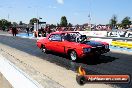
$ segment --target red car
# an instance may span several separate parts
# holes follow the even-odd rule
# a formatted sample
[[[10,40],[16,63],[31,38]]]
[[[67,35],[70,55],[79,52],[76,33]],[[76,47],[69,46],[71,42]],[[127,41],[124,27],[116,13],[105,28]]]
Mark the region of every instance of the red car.
[[[37,46],[42,50],[42,52],[52,51],[65,54],[69,56],[69,58],[73,61],[75,61],[81,58],[92,56],[100,56],[102,54],[110,51],[109,46],[109,44],[104,42],[99,42],[91,40],[88,40],[86,36],[87,35],[82,35],[78,32],[69,32],[65,31],[67,32],[56,32],[49,34],[46,38],[38,40],[37,42]]]

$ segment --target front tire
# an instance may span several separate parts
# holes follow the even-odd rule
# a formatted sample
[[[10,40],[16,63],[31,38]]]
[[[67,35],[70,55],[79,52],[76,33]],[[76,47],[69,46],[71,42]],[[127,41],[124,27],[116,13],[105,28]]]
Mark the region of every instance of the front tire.
[[[77,57],[78,59],[76,51],[72,50],[69,54],[70,59],[73,61],[77,61]]]

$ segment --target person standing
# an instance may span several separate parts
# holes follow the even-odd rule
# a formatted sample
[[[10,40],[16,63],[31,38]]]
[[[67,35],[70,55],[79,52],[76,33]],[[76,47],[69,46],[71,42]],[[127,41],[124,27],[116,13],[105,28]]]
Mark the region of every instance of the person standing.
[[[49,30],[47,31],[49,35],[51,32],[52,32],[50,28],[50,27],[49,25],[47,29]]]
[[[27,27],[26,30],[28,37],[29,35],[29,27]]]
[[[17,31],[16,27],[12,27],[12,33],[14,37],[15,35],[16,37]]]
[[[42,35],[42,37],[46,37],[46,33],[45,29],[41,27]]]

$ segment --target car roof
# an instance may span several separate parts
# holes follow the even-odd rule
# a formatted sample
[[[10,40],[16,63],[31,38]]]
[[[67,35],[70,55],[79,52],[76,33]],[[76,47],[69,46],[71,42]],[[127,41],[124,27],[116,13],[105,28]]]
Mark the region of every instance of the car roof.
[[[76,31],[56,31],[58,32],[54,32],[50,34],[57,34],[70,33],[80,33]]]

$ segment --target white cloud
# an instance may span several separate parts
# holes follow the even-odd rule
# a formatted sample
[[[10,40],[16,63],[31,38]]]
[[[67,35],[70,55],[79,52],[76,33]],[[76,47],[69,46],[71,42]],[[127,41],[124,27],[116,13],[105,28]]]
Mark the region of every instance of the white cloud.
[[[48,7],[52,9],[56,9],[58,7],[49,5]]]
[[[58,0],[56,1],[60,4],[63,4],[64,2],[64,0]]]

